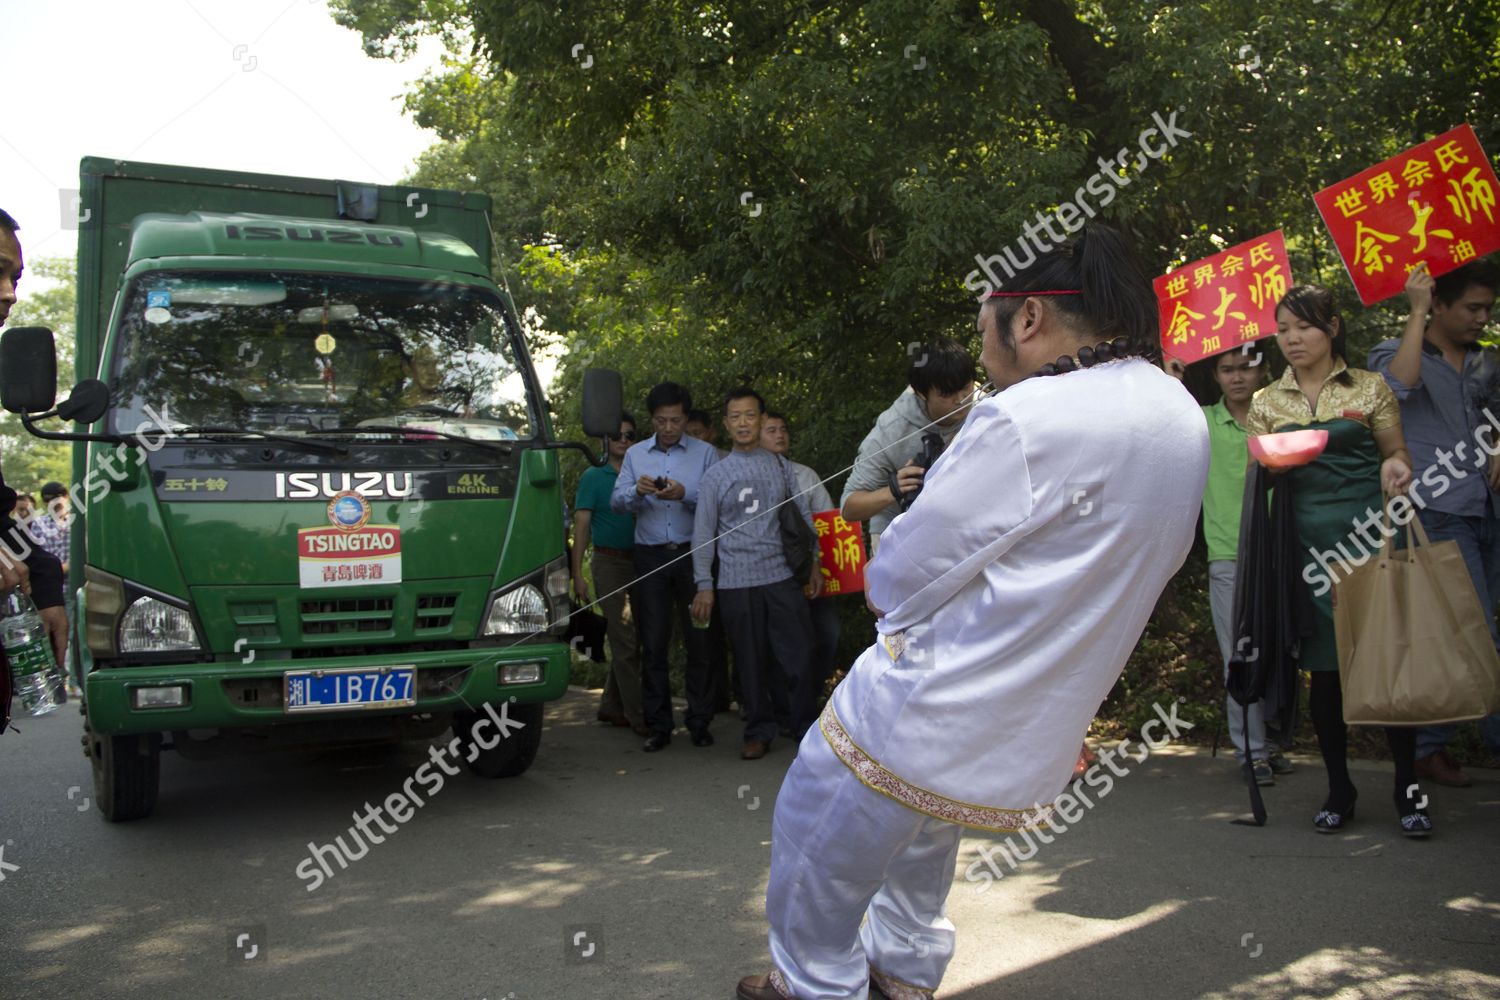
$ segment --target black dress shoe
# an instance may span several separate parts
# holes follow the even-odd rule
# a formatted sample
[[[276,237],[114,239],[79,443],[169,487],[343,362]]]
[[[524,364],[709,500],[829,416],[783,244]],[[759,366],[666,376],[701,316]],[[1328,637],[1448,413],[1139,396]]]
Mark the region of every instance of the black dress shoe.
[[[1416,811],[1412,813],[1400,816],[1399,821],[1402,834],[1410,838],[1424,838],[1429,836],[1433,829],[1431,820],[1425,811]]]
[[[643,747],[644,752],[656,752],[670,745],[671,741],[671,734],[656,732],[649,736],[646,740]]]
[[[1352,790],[1345,796],[1340,796],[1337,802],[1332,794],[1314,818],[1314,824],[1318,833],[1332,834],[1337,832],[1354,819],[1357,790]]]
[[[705,747],[712,746],[715,742],[713,737],[707,728],[703,728],[692,731],[691,738],[692,745],[696,747]]]
[[[1396,809],[1402,834],[1407,837],[1416,838],[1425,838],[1431,834],[1433,827],[1431,820],[1426,811],[1427,797],[1424,793],[1417,799],[1412,793],[1419,792],[1418,785],[1412,784],[1403,792],[1398,788],[1395,797]]]

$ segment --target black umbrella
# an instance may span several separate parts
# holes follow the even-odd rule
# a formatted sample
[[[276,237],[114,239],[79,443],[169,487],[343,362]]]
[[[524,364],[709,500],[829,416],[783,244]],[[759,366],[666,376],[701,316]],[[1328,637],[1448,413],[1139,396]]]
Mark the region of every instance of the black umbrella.
[[[1300,686],[1298,673],[1304,597],[1300,551],[1293,510],[1291,478],[1285,474],[1273,475],[1257,462],[1247,474],[1240,530],[1233,614],[1234,636],[1225,688],[1242,711],[1247,734],[1250,705],[1261,700],[1267,723],[1274,721],[1283,733],[1290,733],[1295,723]],[[1248,753],[1242,769],[1249,788],[1254,822],[1258,827],[1266,823],[1266,812]],[[1275,502],[1268,504],[1267,493]]]

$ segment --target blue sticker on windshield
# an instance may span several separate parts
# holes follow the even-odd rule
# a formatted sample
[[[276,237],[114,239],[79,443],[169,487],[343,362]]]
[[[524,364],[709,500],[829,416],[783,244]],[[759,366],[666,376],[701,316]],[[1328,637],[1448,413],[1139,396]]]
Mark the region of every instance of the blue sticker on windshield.
[[[162,289],[158,290],[148,290],[146,301],[147,308],[169,308],[171,304],[171,293],[169,290]]]

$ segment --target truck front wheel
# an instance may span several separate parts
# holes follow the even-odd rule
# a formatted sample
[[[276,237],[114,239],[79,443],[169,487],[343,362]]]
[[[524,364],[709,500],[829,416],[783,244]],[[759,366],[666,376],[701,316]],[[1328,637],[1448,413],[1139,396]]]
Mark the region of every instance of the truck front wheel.
[[[158,792],[161,738],[160,734],[109,735],[86,730],[97,802],[106,819],[114,823],[148,817],[153,811]]]
[[[535,759],[541,739],[544,706],[540,703],[524,704],[510,703],[506,709],[506,717],[511,723],[520,725],[503,734],[498,733],[494,724],[485,713],[463,713],[454,717],[453,730],[459,740],[463,758],[471,773],[481,777],[494,778],[518,776],[527,770]]]

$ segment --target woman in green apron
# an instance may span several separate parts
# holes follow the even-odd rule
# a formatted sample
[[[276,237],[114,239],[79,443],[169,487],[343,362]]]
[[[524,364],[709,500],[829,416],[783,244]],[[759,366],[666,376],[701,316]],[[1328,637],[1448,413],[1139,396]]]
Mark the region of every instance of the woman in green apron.
[[[1405,446],[1397,400],[1379,374],[1347,367],[1343,354],[1343,325],[1329,290],[1303,284],[1288,291],[1277,306],[1277,343],[1290,366],[1279,380],[1258,391],[1252,402],[1246,428],[1252,435],[1317,428],[1328,432],[1327,447],[1316,460],[1286,472],[1291,479],[1299,541],[1314,569],[1314,553],[1369,551],[1354,526],[1383,505],[1385,495],[1405,492],[1411,481],[1410,457]],[[1329,780],[1329,795],[1313,822],[1319,833],[1334,833],[1353,817],[1357,791],[1347,770],[1347,728],[1344,722],[1330,588],[1307,591],[1311,632],[1301,646],[1301,664],[1311,675],[1309,707]],[[1415,782],[1415,728],[1384,727],[1395,765],[1394,801],[1403,834],[1425,837],[1433,828]]]

